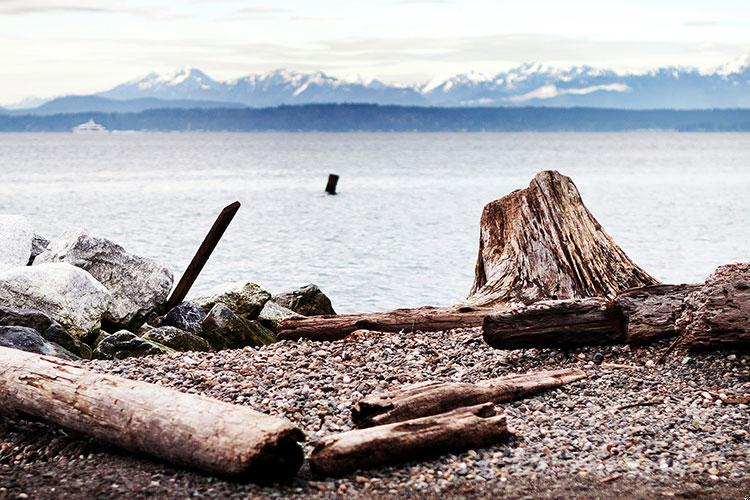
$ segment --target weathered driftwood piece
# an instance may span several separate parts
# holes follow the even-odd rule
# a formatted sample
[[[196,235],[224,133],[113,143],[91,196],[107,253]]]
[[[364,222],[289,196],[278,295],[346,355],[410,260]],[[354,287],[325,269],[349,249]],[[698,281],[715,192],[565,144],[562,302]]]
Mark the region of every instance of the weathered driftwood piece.
[[[412,309],[398,309],[391,312],[309,317],[302,319],[290,319],[282,321],[277,328],[277,337],[282,340],[294,340],[302,338],[325,341],[342,339],[354,331],[362,329],[386,332],[415,331],[439,331],[457,328],[471,328],[481,326],[484,318],[488,314],[495,311],[491,309],[466,307],[450,308],[423,307]]]
[[[495,416],[494,404],[488,403],[482,405],[460,408],[447,413],[386,425],[350,431],[325,437],[317,443],[310,458],[311,468],[316,474],[338,476],[359,469],[367,469],[390,463],[398,463],[432,456],[448,452],[458,452],[468,449],[484,447],[498,442],[510,436],[504,415]]]
[[[721,266],[708,277],[704,285],[689,295],[685,300],[683,313],[677,321],[677,329],[681,336],[680,345],[696,348],[723,347],[750,347],[750,263],[738,263]]]
[[[368,396],[355,403],[352,412],[352,418],[357,427],[367,427],[386,424],[443,413],[457,408],[490,402],[497,403],[511,401],[586,378],[586,373],[579,369],[565,369],[561,370],[520,374],[474,383],[446,383],[433,381],[412,385],[393,392]]]
[[[489,315],[485,318],[483,326],[483,338],[491,346],[502,349],[557,347],[572,347],[586,345],[596,345],[622,342],[625,338],[624,325],[624,318],[618,307],[608,300],[602,299],[588,298],[551,301],[542,301],[532,305],[510,311]]]
[[[623,251],[604,230],[584,205],[577,189],[571,179],[554,171],[544,171],[537,174],[526,189],[517,190],[485,206],[481,219],[479,248],[474,282],[466,303],[475,306],[492,306],[513,303],[528,304],[542,300],[593,297],[614,297],[619,291],[635,287],[658,284],[658,281],[632,262]]]
[[[679,285],[657,285],[626,290],[615,297],[614,302],[622,310],[626,323],[626,342],[633,344],[645,344],[663,337],[676,335],[675,322],[682,312],[684,299],[690,293],[700,288],[700,285],[683,284]]]
[[[211,228],[207,234],[166,304],[165,309],[168,311],[183,301],[190,289],[202,270],[216,246],[239,209],[241,205],[239,201],[235,202],[225,207],[218,216]]]
[[[10,414],[27,415],[79,432],[132,451],[143,452],[176,464],[217,474],[237,476],[260,480],[279,479],[295,475],[303,461],[303,453],[298,441],[305,439],[303,433],[287,420],[263,414],[242,406],[233,405],[204,397],[186,394],[152,384],[96,373],[59,359],[0,347],[0,411]]]

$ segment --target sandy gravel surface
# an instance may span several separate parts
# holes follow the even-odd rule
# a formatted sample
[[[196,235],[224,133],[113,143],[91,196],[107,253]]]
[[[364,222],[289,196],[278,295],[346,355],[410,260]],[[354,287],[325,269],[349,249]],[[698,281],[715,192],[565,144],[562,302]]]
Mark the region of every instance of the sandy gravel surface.
[[[623,346],[567,350],[502,351],[488,347],[477,329],[430,333],[377,334],[328,343],[282,342],[257,350],[249,348],[218,353],[190,353],[117,361],[94,361],[85,363],[95,369],[213,397],[291,419],[308,434],[307,454],[317,437],[352,428],[349,413],[354,401],[367,394],[425,380],[472,381],[526,371],[578,366],[590,373],[588,379],[528,399],[498,406],[507,412],[509,427],[516,437],[498,446],[357,473],[338,479],[315,478],[305,465],[297,479],[286,485],[259,486],[176,469],[146,457],[134,456],[43,424],[0,419],[0,498],[37,497],[245,497],[249,496],[386,497],[507,496],[541,498],[653,496],[740,498],[750,495],[750,405],[736,402],[750,394],[750,353],[672,353],[663,365],[654,364],[667,344],[635,349]]]

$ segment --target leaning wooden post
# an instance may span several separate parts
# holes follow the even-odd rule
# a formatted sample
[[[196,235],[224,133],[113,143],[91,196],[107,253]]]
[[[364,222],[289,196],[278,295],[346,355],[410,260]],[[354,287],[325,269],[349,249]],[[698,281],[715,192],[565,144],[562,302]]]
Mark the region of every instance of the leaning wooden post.
[[[326,185],[325,192],[331,195],[335,195],[336,194],[336,190],[338,179],[339,181],[339,176],[335,174],[329,174],[328,180]]]
[[[239,209],[241,205],[239,201],[236,201],[224,208],[209,231],[172,294],[168,300],[166,306],[167,310],[171,309],[182,302],[197,278],[225,231]]]
[[[288,420],[264,414],[246,407],[182,392],[152,384],[94,372],[55,357],[43,356],[0,346],[0,413],[35,417],[50,423],[88,435],[131,451],[147,453],[172,463],[221,475],[235,476],[262,481],[288,478],[295,475],[303,463],[303,452],[298,442],[304,440],[304,434]]]

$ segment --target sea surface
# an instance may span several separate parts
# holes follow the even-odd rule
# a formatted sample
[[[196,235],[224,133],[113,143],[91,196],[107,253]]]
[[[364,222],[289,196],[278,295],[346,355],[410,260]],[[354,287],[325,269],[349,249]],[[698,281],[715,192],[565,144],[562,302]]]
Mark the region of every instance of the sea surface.
[[[313,282],[330,296],[338,312],[368,311],[419,305],[444,305],[461,300],[470,289],[476,257],[480,214],[485,204],[515,189],[526,187],[536,171],[553,168],[573,178],[593,215],[636,262],[664,282],[701,282],[718,264],[750,259],[750,134],[637,132],[633,133],[256,133],[138,133],[91,135],[57,134],[0,134],[0,213],[25,214],[40,233],[50,238],[67,229],[81,227],[119,242],[128,250],[168,264],[178,279],[222,207],[238,199],[243,205],[193,289],[198,294],[222,283],[251,280],[275,293]],[[328,173],[340,174],[338,196],[323,194]]]

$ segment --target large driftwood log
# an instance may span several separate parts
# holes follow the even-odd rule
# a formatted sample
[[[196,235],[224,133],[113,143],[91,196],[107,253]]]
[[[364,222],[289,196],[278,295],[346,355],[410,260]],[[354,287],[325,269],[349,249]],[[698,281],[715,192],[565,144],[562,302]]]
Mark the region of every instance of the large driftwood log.
[[[622,312],[625,318],[626,342],[632,344],[643,344],[651,342],[660,338],[675,335],[675,323],[682,311],[684,298],[692,292],[700,288],[700,285],[680,284],[682,285],[659,285],[637,288],[625,291],[617,295],[614,301]]]
[[[528,304],[542,300],[594,297],[614,297],[617,292],[634,287],[659,284],[656,280],[633,262],[602,228],[585,206],[576,187],[571,179],[554,171],[543,171],[535,176],[528,188],[515,191],[485,206],[481,219],[479,249],[474,282],[466,303],[475,306],[492,306],[513,303]]]
[[[326,341],[342,339],[354,331],[362,329],[386,332],[415,331],[439,331],[457,328],[471,328],[481,326],[485,316],[495,310],[483,308],[463,307],[443,308],[423,307],[411,309],[399,309],[389,312],[331,316],[319,316],[300,319],[289,319],[281,322],[277,329],[277,338],[284,340],[308,339]]]
[[[680,345],[696,348],[723,347],[750,347],[750,263],[738,263],[721,266],[708,277],[704,285],[689,295],[685,300],[683,313],[677,321],[677,330],[681,334]]]
[[[604,299],[587,298],[552,301],[542,301],[532,305],[510,311],[489,315],[485,319],[483,326],[483,338],[491,346],[502,349],[557,347],[569,347],[617,343],[621,342],[625,339],[624,318],[619,308],[609,301]]]
[[[386,424],[443,413],[457,408],[490,402],[497,403],[515,400],[585,378],[587,373],[579,369],[564,369],[560,370],[513,375],[479,382],[475,384],[467,383],[451,383],[429,382],[412,385],[393,392],[368,396],[355,403],[352,412],[352,419],[358,427],[367,427]]]
[[[305,439],[303,433],[287,420],[263,414],[244,407],[226,403],[200,396],[186,394],[152,384],[96,373],[59,359],[0,347],[0,411],[10,415],[31,416],[79,432],[132,451],[143,452],[176,464],[217,474],[238,476],[259,480],[282,479],[295,475],[305,458],[298,441]]]
[[[446,453],[487,446],[505,439],[510,436],[504,415],[495,416],[494,404],[488,403],[482,405],[460,408],[447,413],[364,429],[350,431],[325,437],[317,443],[310,457],[311,469],[318,474],[338,476],[359,469],[365,469],[391,463],[398,463]]]

